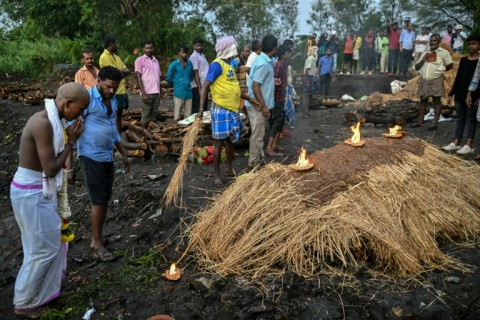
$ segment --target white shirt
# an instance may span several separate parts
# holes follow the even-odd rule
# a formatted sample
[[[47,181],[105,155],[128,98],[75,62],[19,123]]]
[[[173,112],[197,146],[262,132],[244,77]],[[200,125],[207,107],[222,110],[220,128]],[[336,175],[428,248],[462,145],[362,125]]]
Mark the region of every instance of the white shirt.
[[[256,58],[258,55],[257,56],[256,52],[252,51],[249,56],[245,65],[245,68],[251,68],[253,62]],[[247,72],[246,75],[247,82],[248,84],[249,75]]]
[[[460,36],[460,35],[465,38],[467,37],[465,32],[461,31],[459,35],[458,34],[454,41],[453,46],[454,49],[459,48],[463,48],[464,42],[464,41]]]
[[[419,34],[416,38],[416,40],[423,41],[427,41],[427,44],[420,44],[416,43],[415,46],[415,52],[418,53],[422,53],[429,50],[429,46],[428,43],[430,39],[430,37],[428,34],[422,35],[424,34]]]

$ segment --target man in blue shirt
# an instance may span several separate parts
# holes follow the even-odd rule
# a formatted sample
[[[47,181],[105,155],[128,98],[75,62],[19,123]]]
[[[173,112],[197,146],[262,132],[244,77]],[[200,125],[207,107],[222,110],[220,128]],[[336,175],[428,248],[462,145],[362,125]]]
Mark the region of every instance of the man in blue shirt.
[[[92,232],[92,238],[90,246],[94,251],[94,256],[101,261],[111,261],[116,257],[105,248],[102,233],[114,180],[113,146],[123,155],[123,163],[126,171],[130,169],[126,150],[123,147],[116,123],[116,114],[118,110],[118,106],[115,93],[122,78],[121,72],[114,67],[108,66],[100,69],[97,85],[89,89],[90,99],[90,104],[83,114],[84,122],[84,131],[77,143],[79,160],[83,173],[91,206]]]
[[[406,29],[402,31],[399,41],[399,45],[401,57],[402,57],[399,70],[401,74],[407,74],[408,68],[410,63],[413,59],[413,55],[415,44],[415,33],[412,29],[412,23],[407,23]]]
[[[178,47],[179,58],[170,64],[166,80],[174,89],[174,120],[179,120],[183,109],[183,117],[186,118],[191,115],[192,109],[192,94],[191,83],[194,79],[193,64],[188,58],[188,53],[189,49],[185,44]]]
[[[327,96],[329,95],[330,80],[335,80],[334,69],[334,62],[332,57],[330,48],[327,48],[326,55],[320,58],[318,67],[319,81],[319,85],[320,95],[324,89],[324,95]]]
[[[252,64],[249,75],[248,82],[248,95],[260,103],[260,107],[253,106],[250,102],[246,101],[245,105],[248,113],[251,125],[251,129],[250,146],[249,151],[250,155],[248,165],[252,168],[263,162],[264,153],[263,148],[263,143],[265,132],[265,118],[270,118],[270,109],[274,109],[274,90],[275,86],[274,81],[274,64],[272,57],[276,54],[278,39],[272,35],[267,35],[262,40],[262,51]]]

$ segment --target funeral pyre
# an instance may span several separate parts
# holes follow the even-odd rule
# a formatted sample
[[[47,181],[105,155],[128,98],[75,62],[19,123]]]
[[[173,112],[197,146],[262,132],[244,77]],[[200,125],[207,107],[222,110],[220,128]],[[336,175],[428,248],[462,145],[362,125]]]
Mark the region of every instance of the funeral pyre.
[[[343,143],[328,149],[312,153],[308,160],[316,165],[313,170],[302,172],[290,171],[282,164],[271,164],[258,171],[239,178],[222,193],[215,197],[208,207],[196,215],[196,220],[189,229],[190,247],[203,269],[223,275],[235,274],[257,280],[265,275],[280,275],[288,270],[308,278],[338,268],[350,270],[361,264],[373,269],[387,270],[402,275],[417,274],[429,268],[469,270],[465,266],[439,249],[438,241],[474,239],[480,233],[480,180],[476,178],[480,171],[480,166],[441,152],[430,144],[407,137],[403,139],[387,139],[381,138],[367,138],[364,148],[354,148]]]

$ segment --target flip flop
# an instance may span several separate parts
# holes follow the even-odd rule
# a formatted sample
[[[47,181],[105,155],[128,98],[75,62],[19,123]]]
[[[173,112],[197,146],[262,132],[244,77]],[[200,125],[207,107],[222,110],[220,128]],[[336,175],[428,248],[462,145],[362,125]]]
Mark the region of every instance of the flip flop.
[[[428,130],[433,131],[437,130],[437,126],[430,126],[429,125]]]
[[[101,247],[103,248],[95,249],[94,250],[93,256],[98,260],[102,262],[109,262],[114,261],[117,257],[106,249],[105,247]]]

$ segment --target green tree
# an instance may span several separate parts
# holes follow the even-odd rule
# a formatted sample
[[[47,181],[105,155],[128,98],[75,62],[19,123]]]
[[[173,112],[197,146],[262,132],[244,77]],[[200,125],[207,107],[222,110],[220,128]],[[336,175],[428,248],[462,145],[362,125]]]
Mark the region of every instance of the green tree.
[[[382,22],[385,23],[397,22],[401,24],[404,20],[409,14],[410,9],[413,8],[417,9],[417,2],[413,6],[410,0],[380,0],[380,10],[383,17]]]
[[[420,24],[430,26],[437,31],[444,31],[448,25],[462,24],[467,31],[475,30],[478,32],[480,28],[480,4],[478,0],[428,0],[416,3],[415,7],[417,19]]]
[[[298,16],[298,1],[294,0],[280,0],[275,3],[275,11],[281,27],[280,30],[280,35],[286,38],[291,37],[293,38],[298,28],[297,18]]]
[[[310,24],[315,31],[322,31],[323,28],[335,28],[338,33],[345,35],[350,30],[360,30],[363,28],[366,21],[373,21],[378,15],[372,1],[364,0],[316,0],[312,5],[312,12],[307,23]]]

